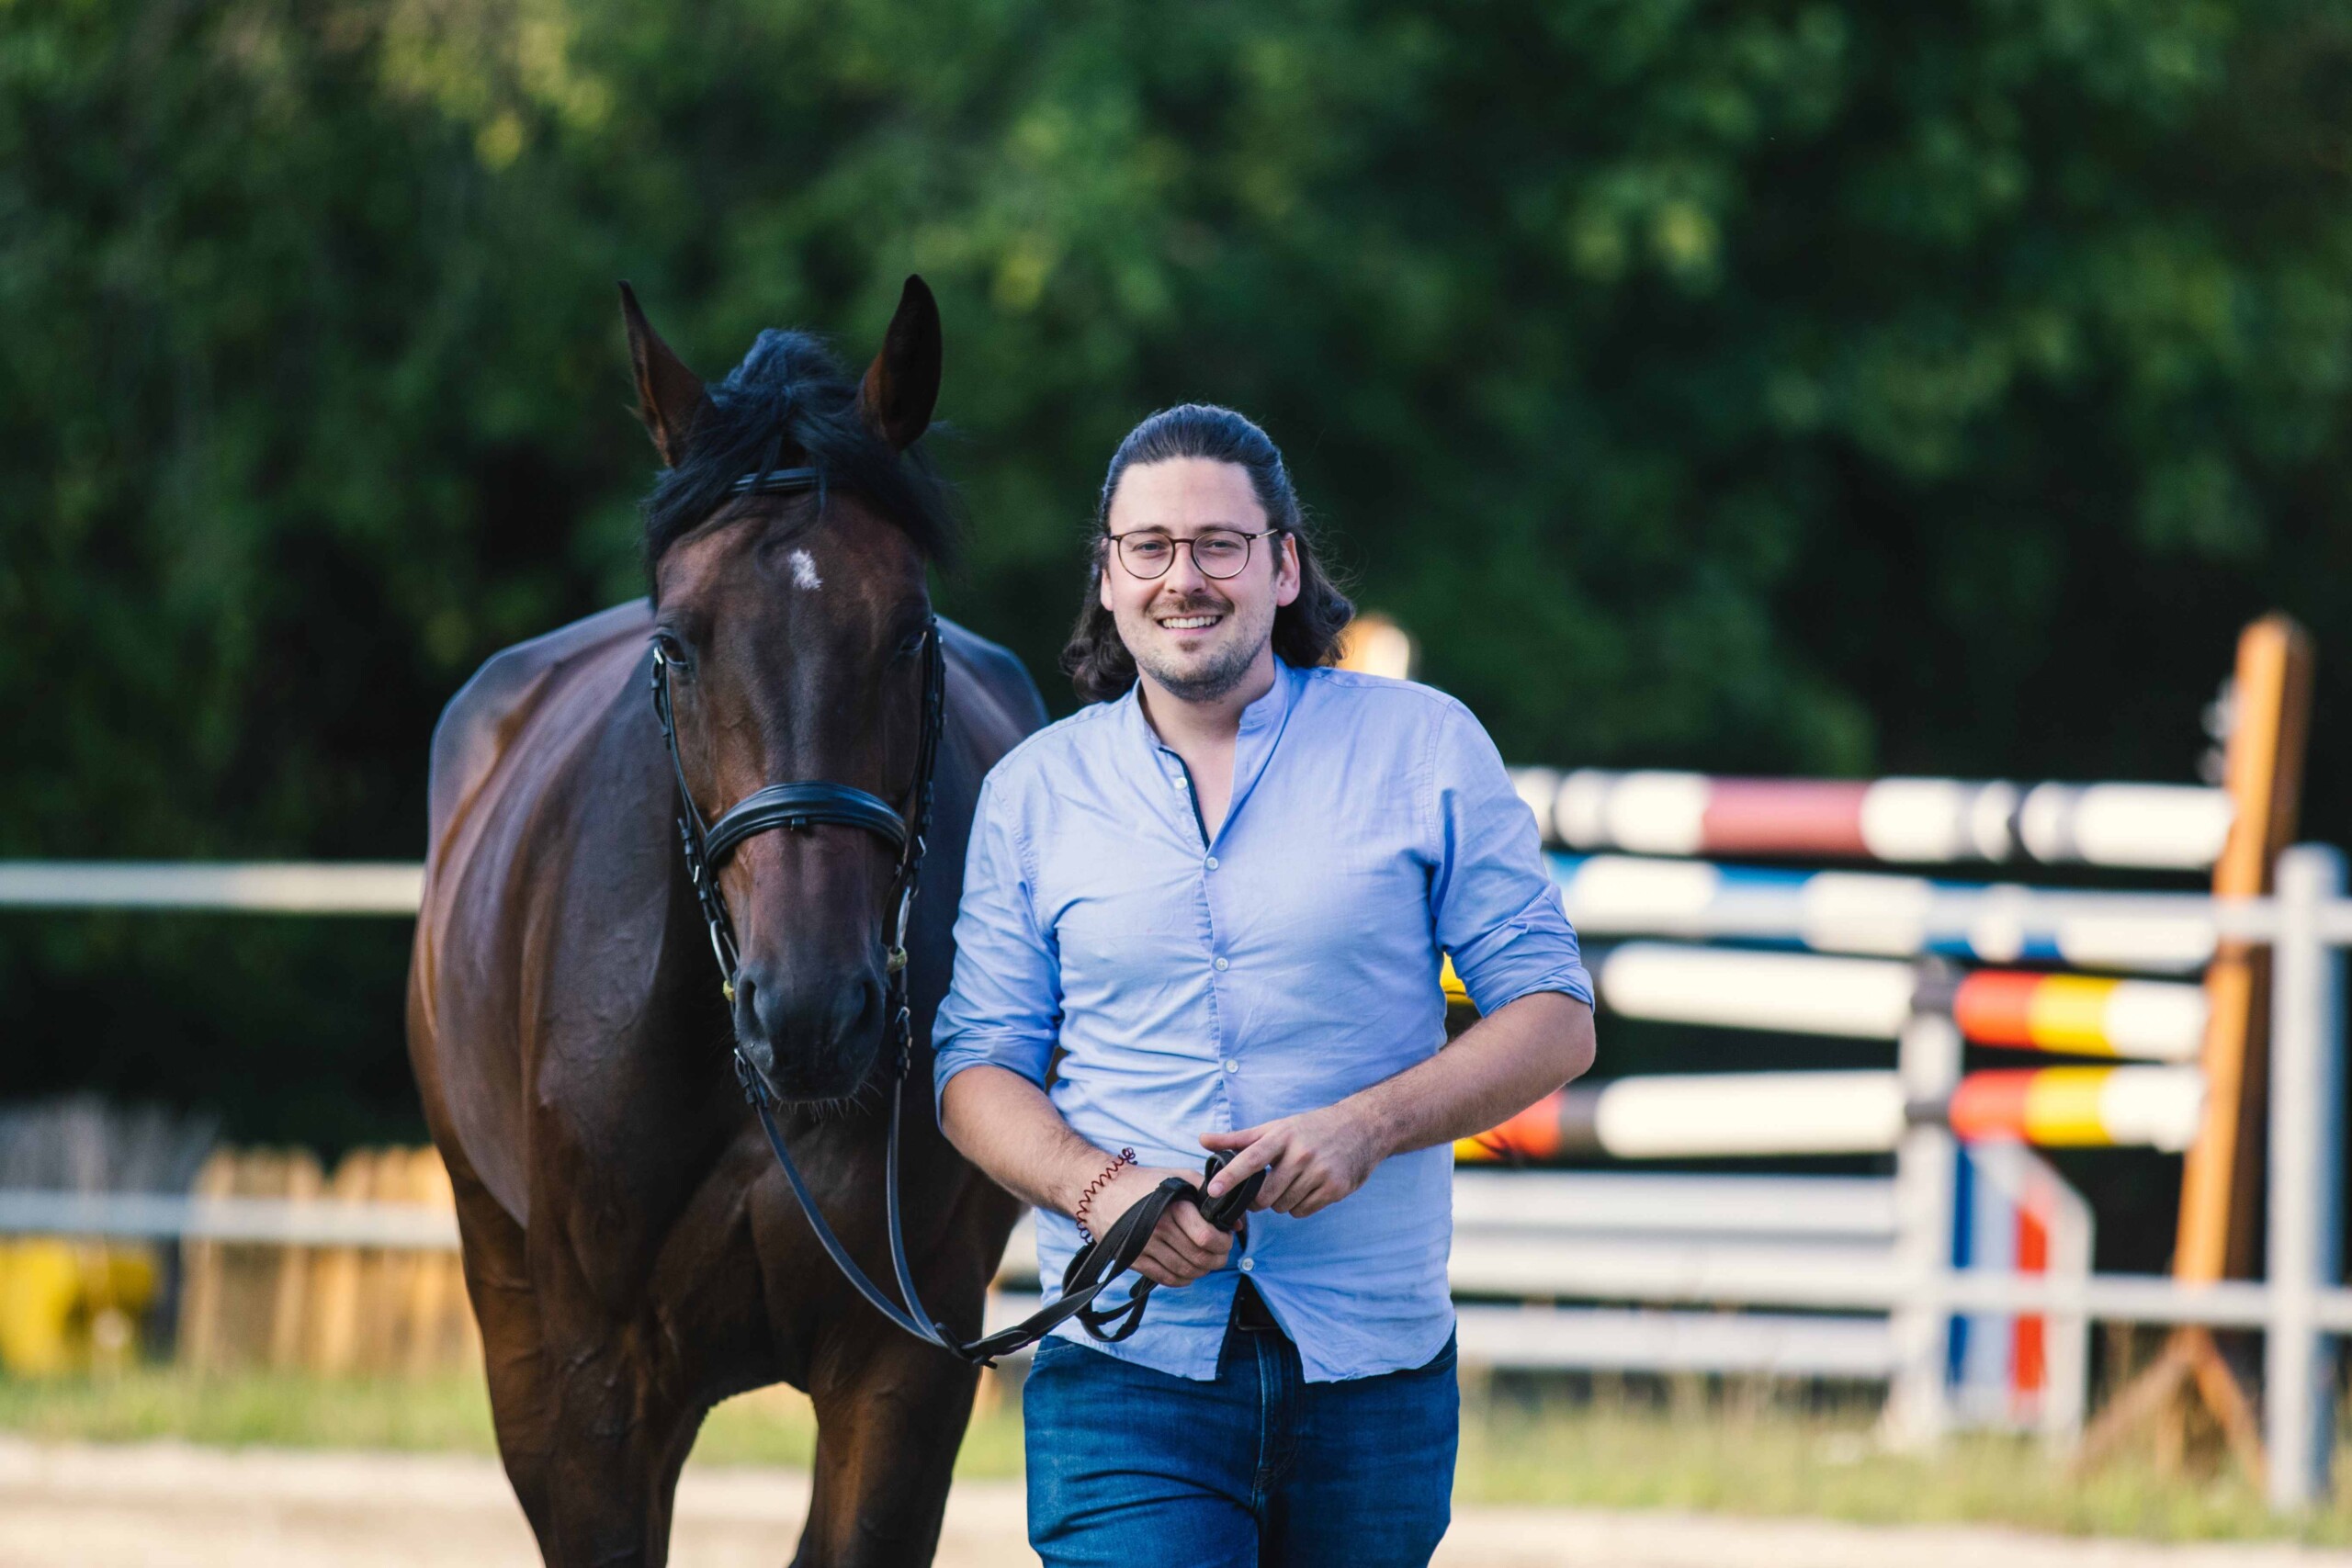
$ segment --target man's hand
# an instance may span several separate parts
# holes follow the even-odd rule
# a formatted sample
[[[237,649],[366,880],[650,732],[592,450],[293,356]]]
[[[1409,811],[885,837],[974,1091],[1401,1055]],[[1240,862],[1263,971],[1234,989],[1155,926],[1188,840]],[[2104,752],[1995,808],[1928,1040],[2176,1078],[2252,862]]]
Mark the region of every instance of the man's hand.
[[[1389,1151],[1369,1116],[1344,1101],[1330,1107],[1244,1129],[1202,1135],[1199,1142],[1211,1151],[1238,1151],[1205,1189],[1211,1197],[1220,1196],[1263,1168],[1270,1174],[1251,1207],[1306,1217],[1355,1192]]]
[[[1135,1267],[1136,1271],[1169,1289],[1184,1286],[1223,1266],[1230,1253],[1233,1236],[1209,1224],[1192,1201],[1173,1202],[1164,1211]],[[1151,1195],[1163,1179],[1172,1177],[1190,1182],[1195,1179],[1194,1172],[1126,1165],[1089,1207],[1088,1230],[1101,1237],[1136,1203]]]

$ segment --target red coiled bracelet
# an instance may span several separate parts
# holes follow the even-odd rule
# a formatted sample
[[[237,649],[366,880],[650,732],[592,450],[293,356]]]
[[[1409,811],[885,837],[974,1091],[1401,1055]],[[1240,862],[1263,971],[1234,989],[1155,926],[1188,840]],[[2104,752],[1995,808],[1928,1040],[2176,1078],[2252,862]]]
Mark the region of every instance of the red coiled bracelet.
[[[1073,1217],[1083,1241],[1091,1244],[1096,1239],[1086,1223],[1087,1212],[1092,1199],[1110,1183],[1123,1166],[1137,1164],[1137,1157],[1133,1148],[1123,1148],[1115,1159],[1088,1184],[1074,1209]]]

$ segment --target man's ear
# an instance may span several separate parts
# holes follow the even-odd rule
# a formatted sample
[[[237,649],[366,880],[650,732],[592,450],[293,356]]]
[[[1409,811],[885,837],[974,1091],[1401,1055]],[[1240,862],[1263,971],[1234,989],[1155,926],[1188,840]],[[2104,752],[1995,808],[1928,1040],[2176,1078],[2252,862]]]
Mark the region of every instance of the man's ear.
[[[903,451],[926,431],[934,409],[942,378],[943,335],[937,306],[931,290],[919,276],[909,276],[883,345],[863,379],[860,410],[868,427],[896,450]]]
[[[1278,536],[1274,598],[1277,607],[1291,604],[1298,598],[1303,583],[1295,536],[1286,532]]]
[[[709,404],[703,381],[684,364],[647,321],[628,282],[619,283],[623,314],[639,401],[639,413],[665,466],[675,468],[684,460],[695,426]]]

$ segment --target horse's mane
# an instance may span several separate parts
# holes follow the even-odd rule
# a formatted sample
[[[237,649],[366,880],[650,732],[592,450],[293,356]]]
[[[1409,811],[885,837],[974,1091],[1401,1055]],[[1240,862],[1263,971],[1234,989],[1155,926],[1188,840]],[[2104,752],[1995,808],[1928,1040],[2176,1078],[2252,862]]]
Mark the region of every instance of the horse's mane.
[[[735,481],[746,474],[804,463],[821,470],[825,488],[856,491],[906,534],[926,558],[944,562],[952,553],[956,534],[948,488],[933,472],[919,444],[899,454],[869,428],[858,411],[859,388],[820,338],[807,333],[767,328],[725,380],[706,387],[709,403],[689,433],[686,459],[664,472],[644,502],[644,560],[650,577],[667,547],[720,509]]]

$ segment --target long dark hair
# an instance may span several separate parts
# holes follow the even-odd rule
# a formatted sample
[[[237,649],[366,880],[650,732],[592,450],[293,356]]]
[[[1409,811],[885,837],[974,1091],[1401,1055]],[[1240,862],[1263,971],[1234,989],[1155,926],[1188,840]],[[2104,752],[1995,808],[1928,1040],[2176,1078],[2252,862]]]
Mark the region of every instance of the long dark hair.
[[[1244,469],[1271,527],[1294,538],[1300,570],[1300,591],[1293,603],[1277,608],[1271,639],[1277,655],[1293,666],[1310,667],[1336,661],[1342,631],[1355,612],[1317,557],[1316,541],[1279,449],[1261,427],[1235,410],[1191,402],[1153,413],[1127,434],[1111,460],[1098,500],[1086,590],[1080,615],[1060,661],[1083,701],[1107,701],[1124,694],[1138,678],[1133,658],[1119,636],[1113,615],[1100,603],[1100,580],[1108,558],[1108,518],[1118,486],[1128,467],[1186,457],[1231,463]]]

